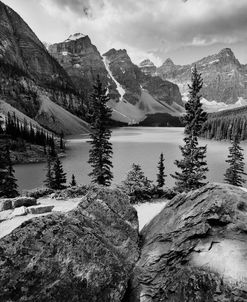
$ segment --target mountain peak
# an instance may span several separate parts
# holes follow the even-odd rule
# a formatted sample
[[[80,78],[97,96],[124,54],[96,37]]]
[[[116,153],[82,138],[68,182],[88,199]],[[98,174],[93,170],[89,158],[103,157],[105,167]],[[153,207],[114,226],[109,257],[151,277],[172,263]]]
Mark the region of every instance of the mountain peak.
[[[167,58],[164,62],[163,65],[172,66],[174,66],[175,65],[171,58]]]
[[[149,59],[146,59],[142,61],[139,65],[139,67],[155,67],[154,63]]]
[[[70,34],[69,38],[64,41],[66,43],[67,42],[74,41],[79,39],[84,38],[87,36],[81,33],[76,33],[71,35]]]
[[[224,57],[230,57],[235,58],[235,56],[233,52],[230,48],[224,48],[217,54]]]
[[[126,49],[121,49],[117,50],[114,48],[111,49],[102,55],[108,57],[113,55],[122,54],[127,54],[127,53]]]

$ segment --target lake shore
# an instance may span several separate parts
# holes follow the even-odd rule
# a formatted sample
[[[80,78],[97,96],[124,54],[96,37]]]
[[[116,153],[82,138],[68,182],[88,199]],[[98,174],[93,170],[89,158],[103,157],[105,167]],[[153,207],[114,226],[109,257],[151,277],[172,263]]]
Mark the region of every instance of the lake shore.
[[[183,132],[184,128],[160,127],[121,127],[113,130],[111,140],[113,147],[113,171],[114,177],[112,185],[114,186],[120,184],[125,178],[133,163],[140,164],[146,176],[152,181],[156,182],[157,166],[158,160],[161,152],[164,152],[165,162],[165,173],[168,175],[166,179],[166,187],[171,188],[174,186],[174,179],[169,175],[174,173],[177,168],[174,164],[175,160],[181,158],[181,152],[178,145],[183,145]],[[83,184],[89,184],[91,180],[88,175],[91,171],[91,167],[88,163],[90,144],[88,143],[89,137],[85,135],[66,136],[66,156],[62,158],[64,170],[67,174],[67,178],[68,184],[71,179],[72,174],[74,174],[78,185]],[[209,170],[207,176],[209,182],[223,182],[223,178],[227,165],[226,160],[230,143],[226,141],[199,140],[201,145],[207,145],[207,158]],[[45,178],[46,168],[45,163],[36,163],[32,164],[23,164],[15,165],[16,175],[20,190],[32,189],[41,186]],[[243,147],[247,152],[247,145],[243,143]]]

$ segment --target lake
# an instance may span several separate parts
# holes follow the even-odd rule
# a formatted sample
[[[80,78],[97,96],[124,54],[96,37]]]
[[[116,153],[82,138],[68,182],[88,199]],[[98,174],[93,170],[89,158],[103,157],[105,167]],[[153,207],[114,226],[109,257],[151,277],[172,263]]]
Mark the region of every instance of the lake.
[[[141,165],[146,176],[152,180],[156,180],[157,166],[160,153],[163,152],[165,157],[165,163],[167,178],[166,183],[168,187],[173,186],[174,181],[169,174],[174,172],[176,168],[173,160],[181,158],[181,153],[178,146],[183,143],[183,128],[171,128],[127,127],[114,129],[111,141],[113,145],[114,184],[120,183],[124,179],[132,164],[137,163]],[[82,135],[76,135],[78,136],[68,137],[67,144],[67,151],[66,156],[62,160],[65,172],[67,172],[67,179],[70,181],[72,173],[75,173],[77,184],[86,184],[90,182],[88,175],[90,171],[90,167],[87,162],[88,160],[88,153],[90,146]],[[207,158],[209,170],[207,175],[210,182],[222,182],[227,165],[225,162],[228,152],[229,142],[221,141],[200,140],[200,144],[208,146]],[[45,173],[46,163],[38,164],[23,164],[15,166],[16,176],[20,190],[27,189],[31,189],[42,185],[45,177]],[[247,161],[247,143],[242,143],[244,148]]]

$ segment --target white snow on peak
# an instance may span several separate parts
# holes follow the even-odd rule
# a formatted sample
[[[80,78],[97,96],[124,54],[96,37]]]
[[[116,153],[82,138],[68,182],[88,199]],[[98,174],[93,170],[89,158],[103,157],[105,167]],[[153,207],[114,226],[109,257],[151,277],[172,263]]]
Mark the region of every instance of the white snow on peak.
[[[120,101],[123,101],[124,97],[125,91],[118,81],[115,79],[111,71],[109,66],[109,62],[105,56],[103,56],[103,61],[109,76],[110,76],[110,77],[115,83],[117,87],[117,91],[119,92],[120,96]]]
[[[202,104],[209,106],[218,106],[227,107],[227,105],[223,102],[218,102],[214,100],[213,101],[209,101],[204,98],[202,98],[201,101]]]
[[[209,64],[213,64],[219,62],[219,59],[215,59],[217,60],[214,60],[208,63]]]
[[[246,106],[247,104],[247,100],[242,97],[238,97],[238,101],[234,104],[237,106]]]
[[[64,41],[66,43],[72,41],[77,40],[81,38],[85,37],[87,36],[81,33],[76,33],[74,34],[69,36],[69,38]]]
[[[214,64],[215,63],[219,62],[219,59],[215,59],[217,60],[213,60],[209,62],[203,64],[200,66],[205,66]]]

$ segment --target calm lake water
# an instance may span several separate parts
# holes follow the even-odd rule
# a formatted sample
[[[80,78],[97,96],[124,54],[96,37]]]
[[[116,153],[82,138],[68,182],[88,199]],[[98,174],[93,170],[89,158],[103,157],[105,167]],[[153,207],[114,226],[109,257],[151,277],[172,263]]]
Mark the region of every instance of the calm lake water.
[[[132,163],[139,163],[142,167],[147,177],[156,181],[157,165],[161,151],[164,153],[167,178],[167,186],[173,186],[174,180],[168,175],[175,172],[176,168],[173,161],[181,157],[181,153],[178,146],[183,143],[183,128],[151,128],[129,127],[127,128],[120,128],[113,131],[112,139],[114,155],[113,160],[114,170],[113,168],[114,178],[113,184],[120,183],[125,177],[130,168]],[[72,173],[74,173],[78,184],[86,184],[90,182],[88,175],[90,171],[90,167],[87,162],[88,160],[88,153],[90,146],[87,141],[83,136],[78,135],[73,137],[69,137],[67,143],[67,153],[66,157],[62,159],[64,167],[68,180],[70,181]],[[207,158],[209,170],[207,175],[209,181],[219,182],[223,182],[223,175],[227,166],[225,162],[228,152],[229,142],[221,141],[200,140],[200,144],[208,146]],[[20,190],[27,189],[31,189],[40,186],[42,186],[46,171],[45,170],[46,164],[32,164],[16,165],[15,168]],[[245,152],[247,161],[247,145],[245,142],[243,145]]]

